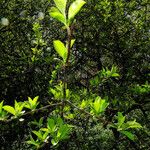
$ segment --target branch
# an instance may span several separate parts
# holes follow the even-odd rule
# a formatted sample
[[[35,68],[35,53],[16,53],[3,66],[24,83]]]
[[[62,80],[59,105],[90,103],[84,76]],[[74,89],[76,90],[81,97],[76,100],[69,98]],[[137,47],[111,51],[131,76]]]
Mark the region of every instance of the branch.
[[[16,117],[17,118],[13,118],[6,120],[0,120],[0,123],[9,123],[13,121],[14,120],[18,120],[20,118],[25,117],[29,115],[32,115],[33,113],[37,113],[41,111],[47,111],[48,109],[49,108],[57,106],[61,106],[62,105],[62,101],[61,103],[59,103],[47,105],[38,109],[35,109],[31,111],[25,113],[20,116]]]

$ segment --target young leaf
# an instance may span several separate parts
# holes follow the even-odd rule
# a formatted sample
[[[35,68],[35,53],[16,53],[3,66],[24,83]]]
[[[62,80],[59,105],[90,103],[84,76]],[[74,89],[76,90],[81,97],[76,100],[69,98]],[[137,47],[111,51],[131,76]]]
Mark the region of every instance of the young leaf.
[[[80,105],[81,108],[83,109],[88,106],[88,102],[84,100],[83,100],[81,104]]]
[[[135,138],[134,134],[130,133],[132,132],[124,131],[120,131],[121,133],[127,136],[130,140],[134,140]]]
[[[128,121],[126,124],[128,125],[128,128],[142,128],[142,126],[137,122],[136,121],[136,120],[132,121]]]
[[[48,120],[47,127],[50,133],[55,131],[56,127],[55,123],[53,119],[48,118]]]
[[[66,4],[67,0],[54,0],[56,6],[63,15],[65,16]]]
[[[0,114],[2,112],[3,104],[3,100],[0,104]]]
[[[60,56],[62,57],[64,62],[66,62],[67,56],[67,50],[63,43],[61,41],[57,40],[56,40],[53,42],[54,46],[55,49],[59,55]]]
[[[71,48],[75,42],[75,39],[72,39],[71,42]]]
[[[33,99],[33,103],[36,104],[38,99],[39,99],[39,96],[37,96]]]
[[[62,125],[59,129],[57,135],[57,137],[61,140],[68,138],[68,136],[70,132],[70,127],[69,127],[66,125]]]
[[[40,131],[31,131],[41,140],[43,140],[42,132]]]
[[[68,15],[69,25],[71,22],[71,20],[73,20],[75,16],[80,10],[81,8],[86,2],[82,0],[75,0],[77,1],[73,2],[69,8]]]
[[[118,73],[114,73],[110,76],[115,77],[119,77],[119,74]]]
[[[57,145],[59,141],[54,139],[52,139],[51,142],[53,146]]]
[[[66,19],[65,18],[56,7],[52,7],[49,12],[50,16],[56,19],[61,22],[65,25],[66,25]]]
[[[37,147],[39,147],[40,143],[34,140],[32,136],[30,134],[30,140],[25,142],[29,143],[27,144],[31,144]]]
[[[75,39],[73,39],[72,38],[70,47],[72,48],[73,44],[75,43]],[[68,41],[66,44],[66,47],[68,47]]]
[[[105,110],[109,104],[109,103],[106,102],[106,100],[102,99],[99,97],[97,97],[92,105],[93,107],[94,114],[95,112],[97,115],[104,111],[105,111]]]
[[[3,109],[12,114],[15,116],[16,115],[16,111],[15,110],[12,106],[6,105],[2,107],[4,108]]]
[[[125,116],[123,116],[121,112],[118,112],[118,118],[117,116],[118,120],[118,128],[121,127],[125,120]]]
[[[27,144],[35,145],[33,146],[39,147],[39,143],[38,143],[35,141],[27,141]]]
[[[58,119],[57,117],[57,122],[56,122],[59,126],[63,125],[63,120],[59,117]]]

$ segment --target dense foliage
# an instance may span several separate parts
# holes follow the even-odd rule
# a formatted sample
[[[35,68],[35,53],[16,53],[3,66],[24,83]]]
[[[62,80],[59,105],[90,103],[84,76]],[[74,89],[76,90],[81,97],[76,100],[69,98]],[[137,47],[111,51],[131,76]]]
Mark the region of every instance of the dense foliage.
[[[108,150],[117,149],[122,150],[127,149],[144,150],[149,148],[150,144],[150,101],[149,97],[150,89],[149,81],[150,73],[150,67],[149,63],[150,55],[150,31],[149,27],[150,7],[148,0],[134,0],[130,1],[124,0],[67,0],[56,0],[52,1],[46,0],[9,0],[0,0],[0,7],[0,86],[0,149],[4,150],[37,149],[77,149],[86,150],[97,149]]]

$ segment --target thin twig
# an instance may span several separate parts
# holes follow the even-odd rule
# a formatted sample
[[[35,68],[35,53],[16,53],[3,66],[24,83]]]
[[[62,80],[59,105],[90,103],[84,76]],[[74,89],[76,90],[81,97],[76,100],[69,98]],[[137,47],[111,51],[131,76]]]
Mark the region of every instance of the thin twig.
[[[40,111],[45,111],[49,108],[51,107],[58,106],[62,105],[62,101],[61,103],[51,104],[45,106],[38,109],[35,109],[31,111],[25,113],[20,116],[13,118],[5,120],[0,120],[0,122],[4,123],[8,123],[14,120],[16,120],[23,117],[30,115],[34,113],[36,113]]]

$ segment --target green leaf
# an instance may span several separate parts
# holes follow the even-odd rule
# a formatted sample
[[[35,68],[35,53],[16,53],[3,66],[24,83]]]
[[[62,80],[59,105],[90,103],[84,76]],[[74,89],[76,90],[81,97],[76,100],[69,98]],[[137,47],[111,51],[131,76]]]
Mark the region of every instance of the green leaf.
[[[39,96],[36,96],[33,100],[33,104],[36,104],[38,99],[39,99]]]
[[[37,101],[39,97],[37,96],[32,100],[29,96],[28,98],[28,102],[26,102],[25,107],[32,110],[36,108],[39,103]]]
[[[40,128],[41,131],[47,132],[50,131],[46,128]]]
[[[41,140],[43,140],[42,132],[40,131],[31,131]]]
[[[80,105],[80,106],[83,110],[86,106],[87,108],[88,102],[86,101],[84,99]]]
[[[29,97],[28,96],[28,100],[30,104],[31,106],[33,102],[32,103],[33,100]]]
[[[128,121],[126,124],[128,125],[128,128],[142,128],[142,126],[137,122],[136,121],[136,120],[132,121]]]
[[[75,0],[77,1],[73,2],[69,8],[68,14],[69,24],[71,23],[71,20],[73,20],[75,16],[80,10],[81,8],[86,2],[82,0]]]
[[[124,131],[119,131],[126,136],[131,140],[134,140],[135,138],[134,134],[130,133],[132,132]]]
[[[110,104],[105,101],[107,100],[102,99],[98,96],[95,100],[93,104],[92,105],[94,110],[94,114],[95,112],[98,116],[101,112],[104,112],[107,107],[107,106]]]
[[[67,50],[63,43],[59,40],[56,40],[53,42],[54,46],[55,49],[59,55],[60,56],[62,57],[64,62],[66,62],[67,56]]]
[[[54,119],[52,119],[48,118],[48,120],[47,127],[50,133],[53,132],[55,132],[56,127]]]
[[[110,76],[115,77],[119,77],[119,74],[118,73],[114,73]]]
[[[52,139],[51,142],[53,146],[56,146],[57,145],[59,141],[54,139]]]
[[[66,125],[62,125],[59,129],[57,135],[58,139],[62,140],[68,138],[68,134],[70,133],[70,127],[69,127]]]
[[[27,144],[35,145],[33,146],[39,147],[39,143],[38,143],[35,141],[27,141]]]
[[[56,122],[59,126],[63,125],[63,120],[59,117],[58,119],[57,117],[57,122]]]
[[[22,112],[23,107],[24,108],[25,103],[21,102],[17,102],[15,99],[15,107],[16,115],[20,115]]]
[[[66,25],[66,18],[62,15],[64,14],[61,14],[59,10],[55,7],[52,7],[49,11],[50,16],[56,19],[61,22],[65,25]]]
[[[72,39],[71,42],[71,47],[74,45],[75,41],[75,39]]]
[[[2,112],[3,104],[3,100],[0,104],[0,114]]]
[[[69,89],[66,89],[66,98],[69,99],[70,97],[70,93]]]
[[[4,108],[3,109],[12,114],[15,116],[16,115],[16,111],[15,110],[12,106],[6,105],[2,107]]]
[[[75,43],[75,39],[73,39],[72,38],[70,47],[72,48],[73,44]],[[66,44],[66,47],[68,47],[68,41]]]
[[[54,0],[56,6],[63,15],[65,16],[66,4],[67,0]]]
[[[124,122],[125,120],[125,116],[123,116],[121,112],[118,112],[118,117],[117,115],[118,121],[118,128],[120,128]]]

